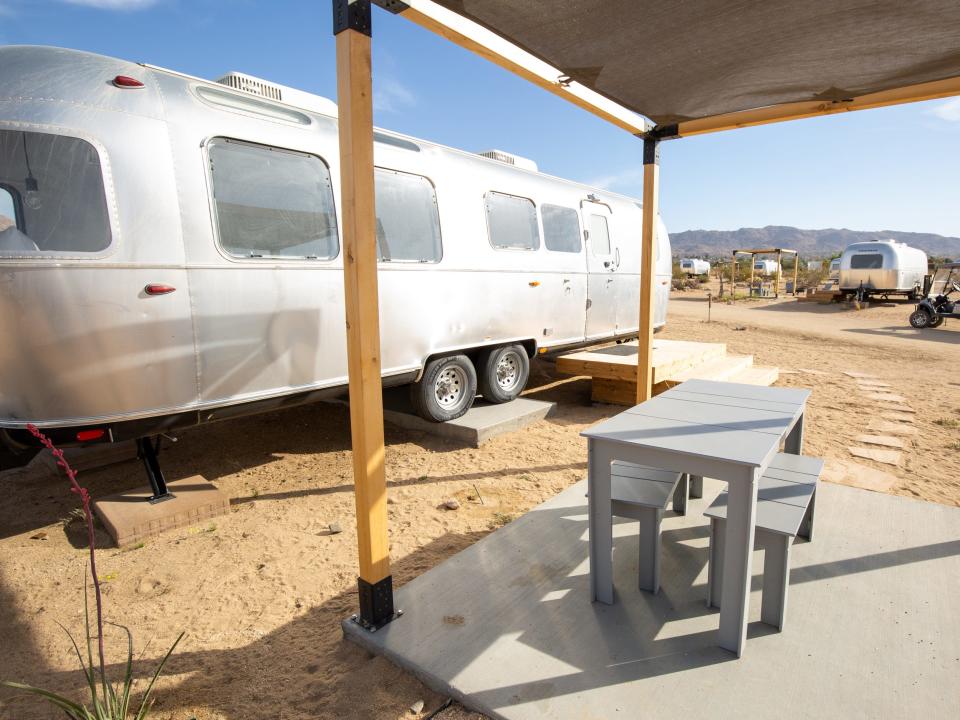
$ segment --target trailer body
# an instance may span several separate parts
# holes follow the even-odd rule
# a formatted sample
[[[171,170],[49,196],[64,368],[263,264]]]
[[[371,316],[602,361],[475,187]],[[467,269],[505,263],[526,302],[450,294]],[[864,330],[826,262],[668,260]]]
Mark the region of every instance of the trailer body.
[[[0,330],[8,340],[0,345],[0,429],[16,433],[32,422],[62,442],[121,440],[343,393],[347,381],[338,131],[334,102],[238,75],[216,83],[145,65],[76,51],[42,47],[2,47],[0,54]],[[521,344],[529,355],[635,336],[638,330],[642,209],[638,200],[537,172],[510,155],[486,157],[379,129],[375,133],[382,366],[385,385],[416,382],[432,357]],[[657,229],[655,327],[665,325],[671,270],[670,240],[661,220]]]
[[[865,296],[898,294],[915,297],[920,293],[928,270],[928,260],[925,252],[894,240],[880,240],[850,244],[844,251],[840,259],[839,290],[848,294],[859,293]]]

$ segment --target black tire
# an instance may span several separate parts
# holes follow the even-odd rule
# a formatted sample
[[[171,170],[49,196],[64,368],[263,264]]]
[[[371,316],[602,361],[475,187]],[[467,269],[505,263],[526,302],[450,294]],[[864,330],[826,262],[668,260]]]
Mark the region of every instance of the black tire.
[[[909,321],[911,326],[916,329],[923,329],[929,327],[935,327],[931,322],[930,314],[925,310],[921,308],[914,311],[910,316]]]
[[[928,327],[932,328],[936,328],[943,324],[944,320],[944,317],[938,315],[930,320]]]
[[[479,392],[487,402],[496,404],[508,402],[517,398],[524,389],[529,378],[529,359],[525,348],[520,344],[491,348],[481,353],[478,363]]]
[[[469,358],[464,355],[454,355],[434,359],[428,362],[420,380],[411,386],[411,402],[416,413],[425,420],[436,422],[443,422],[455,419],[465,414],[471,407],[477,392],[477,374]]]

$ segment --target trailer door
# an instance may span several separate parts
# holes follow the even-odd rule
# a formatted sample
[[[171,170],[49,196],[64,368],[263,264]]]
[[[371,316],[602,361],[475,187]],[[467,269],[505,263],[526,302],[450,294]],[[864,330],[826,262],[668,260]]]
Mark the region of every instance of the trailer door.
[[[585,201],[581,205],[581,209],[586,238],[588,279],[587,286],[586,337],[590,339],[611,336],[616,333],[616,291],[615,274],[617,270],[619,253],[613,243],[611,229],[611,210],[604,204]]]

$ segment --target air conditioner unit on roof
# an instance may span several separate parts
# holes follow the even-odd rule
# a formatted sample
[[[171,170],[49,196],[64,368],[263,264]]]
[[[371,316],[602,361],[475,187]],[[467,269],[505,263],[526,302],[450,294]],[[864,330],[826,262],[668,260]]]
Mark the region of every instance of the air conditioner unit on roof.
[[[489,158],[524,169],[534,171],[538,171],[538,167],[535,161],[502,151],[494,149],[477,153],[481,156]]]
[[[217,83],[260,97],[302,109],[333,117],[337,117],[337,104],[330,99],[271,82],[242,73],[236,72],[231,72],[216,80]]]

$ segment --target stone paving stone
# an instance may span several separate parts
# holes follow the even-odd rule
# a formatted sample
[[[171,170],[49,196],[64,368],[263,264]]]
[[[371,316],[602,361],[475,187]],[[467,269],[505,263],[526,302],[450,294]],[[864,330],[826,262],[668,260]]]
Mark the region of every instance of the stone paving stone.
[[[896,450],[886,450],[871,448],[848,447],[849,452],[854,456],[873,460],[881,463],[895,466],[899,466],[902,453]]]
[[[902,440],[893,436],[877,435],[861,435],[856,438],[857,442],[874,445],[878,445],[893,448],[902,449],[904,448],[904,444]]]

